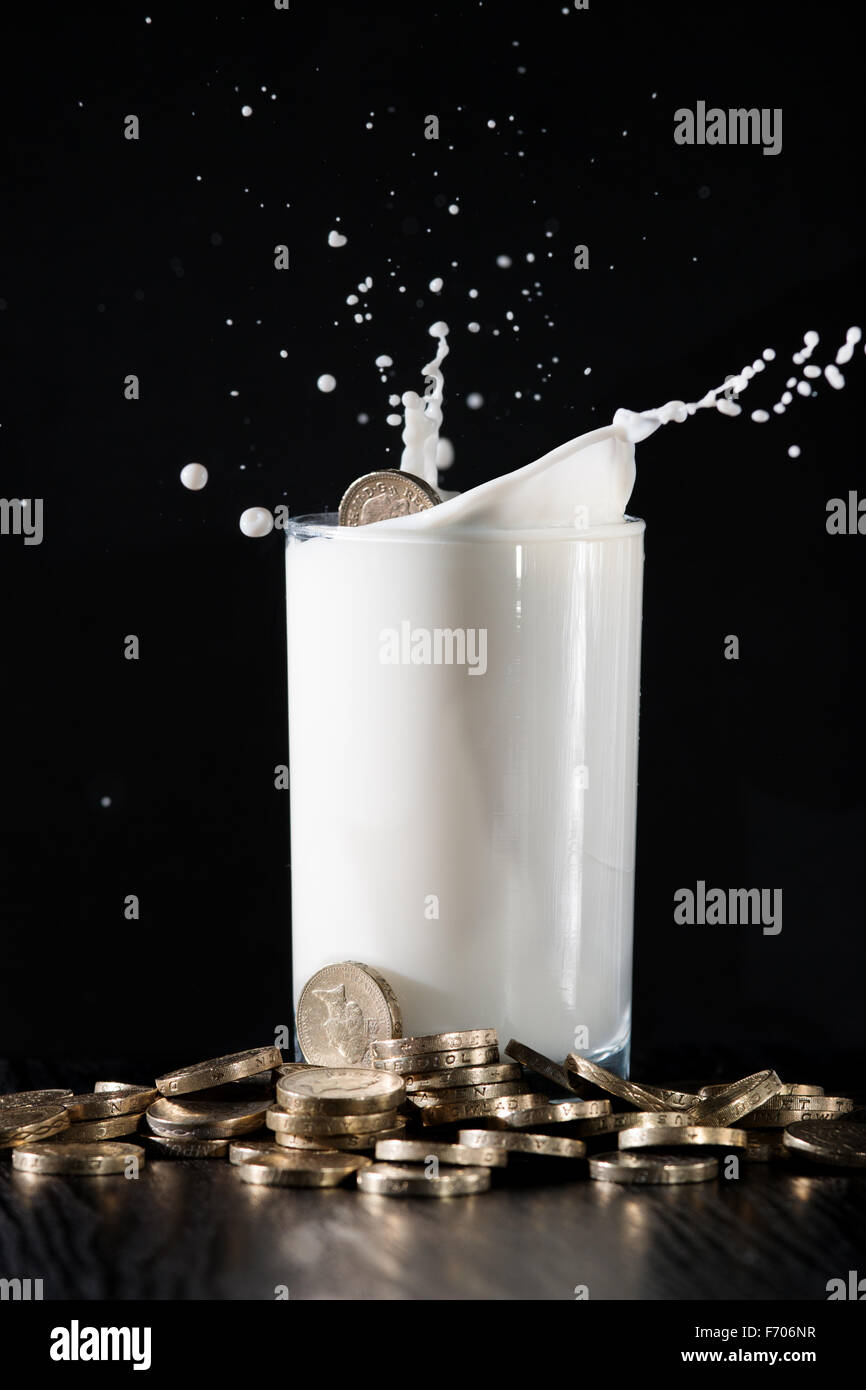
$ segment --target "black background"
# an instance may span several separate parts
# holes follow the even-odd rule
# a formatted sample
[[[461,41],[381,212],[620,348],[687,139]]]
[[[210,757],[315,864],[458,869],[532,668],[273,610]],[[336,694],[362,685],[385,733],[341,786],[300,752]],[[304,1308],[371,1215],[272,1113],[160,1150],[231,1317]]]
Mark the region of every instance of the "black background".
[[[75,1057],[147,1071],[258,1043],[291,1020],[288,795],[274,788],[274,767],[287,759],[282,533],[249,541],[236,524],[245,506],[287,504],[294,514],[332,507],[351,478],[399,458],[374,357],[394,357],[393,390],[420,389],[433,318],[452,324],[444,426],[458,453],[448,485],[461,489],[519,465],[627,407],[696,398],[772,346],[779,357],[747,394],[737,421],[707,412],[642,444],[631,512],[647,519],[636,915],[634,1072],[662,1079],[775,1066],[793,1081],[853,1077],[863,1064],[863,537],[826,535],[826,500],[864,486],[858,411],[865,365],[861,343],[840,393],[825,386],[764,426],[747,417],[778,398],[806,329],[822,334],[814,360],[824,365],[862,314],[862,220],[855,207],[862,140],[860,59],[846,6],[610,4],[383,5],[153,5],[119,7],[39,7],[7,13],[2,46],[3,211],[0,274],[0,494],[45,498],[44,544],[2,535],[2,729],[0,1050],[23,1083],[67,1079]],[[673,111],[696,104],[783,108],[783,152],[674,144]],[[783,931],[674,924],[672,894],[696,883],[784,889]],[[344,298],[369,274],[371,323],[355,325]],[[208,466],[208,488],[187,493],[177,475],[190,459]],[[124,920],[124,895],[140,895],[141,921]],[[140,376],[141,400],[124,400],[125,374]],[[726,634],[740,636],[740,661],[722,658]],[[575,244],[589,245],[590,270],[573,269]],[[440,140],[423,139],[426,114],[439,115]],[[291,269],[274,270],[274,245],[286,243]],[[135,633],[142,657],[124,660],[124,636]],[[139,141],[123,139],[128,113],[141,121]],[[339,225],[349,245],[331,250],[326,234]],[[315,388],[323,371],[338,377],[333,395]]]

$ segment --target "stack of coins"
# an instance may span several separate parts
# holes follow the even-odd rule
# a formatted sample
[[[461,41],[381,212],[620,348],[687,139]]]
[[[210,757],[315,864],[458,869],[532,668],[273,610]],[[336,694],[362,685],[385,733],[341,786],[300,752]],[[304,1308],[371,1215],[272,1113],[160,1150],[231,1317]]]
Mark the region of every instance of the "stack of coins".
[[[405,1100],[405,1087],[401,1078],[365,1068],[306,1067],[283,1071],[277,1082],[277,1104],[267,1110],[266,1123],[276,1145],[283,1150],[305,1151],[360,1152],[372,1150],[379,1139],[403,1137],[407,1123],[399,1111]]]
[[[156,1085],[159,1095],[147,1108],[148,1142],[154,1151],[171,1158],[226,1158],[232,1137],[260,1131],[274,1095],[273,1080],[274,1069],[282,1067],[282,1054],[277,1047],[269,1044],[181,1068],[157,1078]]]
[[[490,1027],[401,1038],[373,1040],[371,1048],[373,1067],[379,1071],[403,1077],[406,1088],[409,1114],[425,1127],[436,1127],[487,1117],[504,1116],[545,1100],[546,1095],[527,1092],[519,1066],[500,1062],[496,1030]]]
[[[116,1137],[134,1133],[144,1112],[152,1151],[173,1158],[228,1158],[243,1182],[260,1186],[331,1187],[355,1180],[361,1192],[390,1196],[447,1197],[485,1192],[516,1160],[532,1164],[532,1175],[562,1175],[632,1185],[692,1183],[717,1177],[720,1155],[731,1154],[745,1161],[866,1169],[866,1113],[847,1097],[827,1096],[819,1085],[784,1082],[770,1069],[727,1083],[714,1082],[685,1091],[626,1079],[573,1052],[560,1063],[512,1039],[501,1062],[496,1031],[488,1028],[403,1037],[400,1005],[387,979],[370,966],[344,961],[318,971],[301,992],[296,1024],[305,1062],[283,1063],[279,1048],[269,1045],[179,1069],[159,1078],[153,1087],[99,1081],[90,1095],[74,1095],[68,1090],[40,1090],[0,1096],[0,1148],[12,1148],[14,1168],[31,1173],[99,1174],[125,1171],[142,1151]]]

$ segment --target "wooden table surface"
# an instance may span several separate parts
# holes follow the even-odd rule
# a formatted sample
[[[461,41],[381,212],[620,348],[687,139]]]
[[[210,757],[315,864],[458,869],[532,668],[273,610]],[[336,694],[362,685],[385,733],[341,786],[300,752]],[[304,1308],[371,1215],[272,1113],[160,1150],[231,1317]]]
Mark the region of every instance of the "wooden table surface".
[[[481,1196],[448,1201],[389,1199],[343,1190],[318,1192],[252,1188],[241,1183],[226,1160],[149,1159],[138,1179],[39,1177],[12,1171],[8,1153],[0,1162],[0,1276],[44,1279],[44,1299],[273,1299],[278,1285],[293,1299],[574,1299],[576,1286],[586,1286],[590,1299],[827,1299],[827,1280],[866,1270],[866,1173],[789,1170],[778,1165],[740,1164],[740,1178],[673,1187],[635,1189],[590,1181],[584,1176],[543,1184],[530,1165],[502,1178],[506,1185]]]

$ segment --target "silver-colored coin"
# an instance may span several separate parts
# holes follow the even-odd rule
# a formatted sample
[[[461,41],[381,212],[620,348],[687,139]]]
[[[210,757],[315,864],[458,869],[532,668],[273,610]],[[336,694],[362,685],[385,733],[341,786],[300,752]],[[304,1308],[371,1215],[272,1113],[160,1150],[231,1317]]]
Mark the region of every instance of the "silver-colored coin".
[[[688,1124],[675,1126],[656,1126],[627,1129],[619,1132],[618,1141],[620,1150],[627,1150],[647,1148],[689,1147],[695,1146],[722,1147],[726,1149],[747,1147],[747,1135],[745,1130],[726,1127]]]
[[[433,1127],[481,1118],[509,1119],[518,1113],[533,1112],[546,1101],[546,1096],[534,1093],[521,1093],[494,1099],[441,1104],[421,1111],[422,1126]]]
[[[772,1128],[783,1129],[801,1120],[810,1119],[830,1120],[844,1117],[854,1109],[854,1101],[847,1098],[823,1096],[806,1098],[788,1097],[792,1101],[809,1099],[812,1103],[808,1106],[792,1105],[783,1108],[770,1106],[762,1107],[752,1112],[741,1121],[744,1128]]]
[[[397,1119],[396,1109],[368,1114],[352,1115],[316,1115],[294,1114],[279,1107],[270,1107],[267,1112],[265,1123],[270,1130],[309,1136],[323,1136],[354,1134],[371,1134],[394,1127]]]
[[[170,1136],[183,1136],[191,1138],[228,1138],[238,1134],[248,1133],[261,1127],[264,1123],[269,1101],[263,1092],[259,1102],[216,1100],[192,1097],[179,1101],[171,1101],[164,1097],[152,1104],[146,1113],[148,1126],[155,1133]]]
[[[371,1067],[371,1041],[402,1036],[402,1018],[398,1000],[389,982],[373,968],[360,962],[348,961],[327,966],[317,972],[304,986],[299,999],[296,1018],[297,1037],[304,1057],[309,1064],[332,1067]]]
[[[273,1069],[281,1065],[283,1061],[281,1051],[271,1044],[177,1069],[156,1079],[156,1088],[165,1096],[171,1097],[207,1089]]]
[[[686,1155],[636,1155],[618,1152],[613,1152],[589,1158],[589,1176],[593,1180],[630,1184],[677,1184],[704,1181],[714,1178],[718,1175],[718,1159],[714,1157],[702,1157]]]
[[[412,1106],[421,1110],[446,1104],[453,1104],[477,1100],[490,1100],[516,1094],[525,1093],[525,1082],[522,1080],[451,1088],[446,1093],[443,1089],[414,1091],[408,1098]]]
[[[581,1096],[588,1090],[588,1086],[573,1073],[569,1073],[564,1066],[512,1038],[508,1043],[504,1052],[523,1066],[539,1075],[564,1090]]]
[[[159,1092],[154,1088],[131,1086],[127,1088],[98,1091],[71,1096],[66,1102],[66,1107],[72,1122],[110,1118],[119,1115],[143,1113],[159,1096]]]
[[[377,1161],[427,1164],[431,1158],[444,1165],[480,1167],[502,1167],[507,1165],[507,1151],[502,1147],[495,1147],[490,1145],[470,1147],[459,1143],[448,1143],[419,1140],[392,1140],[378,1140],[375,1149],[375,1157]]]
[[[293,1149],[321,1151],[362,1152],[372,1152],[378,1141],[388,1139],[403,1139],[406,1134],[406,1121],[400,1121],[390,1129],[364,1134],[313,1136],[305,1136],[277,1131],[273,1131],[273,1140],[277,1146]]]
[[[145,1165],[145,1153],[141,1147],[132,1143],[102,1142],[43,1142],[28,1148],[19,1148],[13,1152],[13,1167],[21,1172],[94,1176],[123,1173],[130,1171],[130,1160],[134,1160],[139,1169]]]
[[[486,1046],[477,1048],[461,1049],[444,1052],[421,1054],[409,1058],[395,1059],[374,1059],[375,1069],[401,1074],[421,1075],[426,1072],[438,1072],[460,1067],[472,1067],[497,1062],[499,1057],[498,1047],[494,1046]]]
[[[746,1077],[730,1085],[723,1091],[700,1101],[689,1113],[693,1124],[723,1127],[737,1123],[747,1115],[765,1105],[770,1098],[778,1093],[782,1084],[774,1070],[764,1070]]]
[[[866,1167],[866,1124],[843,1120],[817,1121],[809,1119],[794,1123],[784,1131],[784,1145],[792,1151],[820,1163],[846,1167]]]
[[[339,505],[339,525],[344,526],[361,526],[384,520],[413,514],[428,509],[442,501],[438,492],[424,480],[403,470],[378,470],[356,479],[346,490]]]
[[[455,1067],[438,1072],[414,1073],[401,1073],[408,1096],[420,1091],[443,1090],[479,1085],[519,1082],[521,1090],[525,1085],[522,1067],[514,1063],[499,1062],[486,1065]]]
[[[509,1128],[537,1129],[547,1126],[610,1116],[610,1101],[602,1099],[594,1100],[548,1101],[547,1097],[540,1097],[534,1106],[516,1108],[515,1113],[502,1117]]]
[[[71,1089],[46,1089],[0,1094],[0,1125],[5,1120],[5,1111],[12,1110],[18,1111],[27,1108],[49,1106],[63,1103],[73,1095]]]
[[[390,1060],[427,1054],[498,1045],[497,1030],[490,1028],[478,1029],[390,1039],[378,1039],[371,1042],[373,1060]]]
[[[400,1077],[371,1069],[356,1067],[326,1067],[322,1066],[296,1072],[280,1078],[277,1084],[277,1100],[282,1108],[292,1113],[322,1117],[379,1113],[396,1108],[405,1100],[405,1085]]]
[[[670,1108],[662,1099],[647,1088],[622,1078],[576,1053],[569,1053],[564,1064],[567,1070],[600,1089],[621,1099],[641,1111],[660,1111]]]
[[[57,1142],[91,1142],[116,1139],[120,1136],[136,1133],[141,1117],[140,1112],[129,1115],[114,1116],[104,1119],[70,1123]]]
[[[284,1152],[260,1153],[256,1157],[234,1165],[236,1171],[243,1182],[255,1185],[299,1187],[335,1187],[347,1180],[363,1165],[369,1164],[370,1160],[362,1156],[320,1152]]]
[[[803,1084],[781,1083],[779,1092],[771,1100],[768,1104],[787,1096],[823,1096],[824,1088],[820,1086]],[[716,1096],[729,1090],[731,1086],[737,1083],[713,1083],[702,1086],[699,1091],[699,1097],[703,1099]]]
[[[489,1167],[472,1167],[454,1168],[436,1173],[421,1166],[375,1163],[357,1174],[358,1189],[366,1193],[392,1197],[418,1196],[428,1198],[441,1198],[471,1195],[486,1191],[490,1188],[491,1174]]]
[[[148,1144],[162,1155],[178,1159],[220,1159],[226,1157],[231,1142],[228,1138],[218,1139],[189,1138],[178,1136],[159,1135],[152,1132],[145,1135]]]
[[[626,1129],[635,1128],[646,1128],[655,1126],[680,1127],[691,1123],[687,1114],[678,1110],[657,1112],[624,1112],[583,1119],[578,1123],[576,1131],[583,1138],[614,1134]]]
[[[461,1129],[458,1134],[459,1144],[472,1150],[484,1152],[489,1148],[500,1149],[508,1153],[524,1154],[539,1157],[551,1157],[570,1160],[582,1159],[586,1153],[586,1146],[580,1139],[524,1131],[502,1130]]]

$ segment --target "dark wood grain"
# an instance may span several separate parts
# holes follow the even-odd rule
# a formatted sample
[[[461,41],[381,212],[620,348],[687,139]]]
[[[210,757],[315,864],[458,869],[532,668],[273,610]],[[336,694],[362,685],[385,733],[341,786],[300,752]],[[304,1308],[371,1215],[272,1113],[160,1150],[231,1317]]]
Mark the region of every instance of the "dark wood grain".
[[[811,1172],[784,1172],[761,1165],[743,1166],[740,1179],[666,1189],[632,1190],[580,1179],[543,1186],[520,1174],[485,1196],[444,1202],[377,1198],[346,1190],[314,1192],[246,1188],[224,1161],[151,1161],[138,1180],[37,1177],[12,1172],[7,1155],[0,1168],[0,1275],[43,1278],[45,1299],[273,1299],[276,1285],[286,1285],[292,1299],[573,1299],[575,1285],[587,1285],[591,1299],[825,1299],[828,1279],[866,1270],[866,1176]]]

